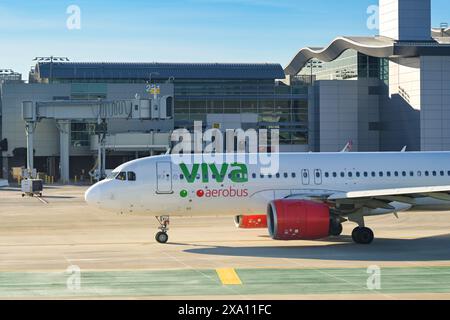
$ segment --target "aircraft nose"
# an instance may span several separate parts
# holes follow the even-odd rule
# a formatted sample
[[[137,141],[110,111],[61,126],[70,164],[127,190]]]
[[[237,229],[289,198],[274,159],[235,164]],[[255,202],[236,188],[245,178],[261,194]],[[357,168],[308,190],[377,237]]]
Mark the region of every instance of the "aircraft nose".
[[[98,185],[95,185],[91,187],[85,192],[85,201],[89,204],[94,205],[98,205],[100,201],[101,195],[101,193]]]

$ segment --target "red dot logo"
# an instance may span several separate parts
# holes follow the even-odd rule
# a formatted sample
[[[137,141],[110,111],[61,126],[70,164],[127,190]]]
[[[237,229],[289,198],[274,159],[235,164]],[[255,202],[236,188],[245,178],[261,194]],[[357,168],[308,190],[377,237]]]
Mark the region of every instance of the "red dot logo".
[[[197,192],[197,196],[201,198],[201,196],[202,198],[205,194],[203,190],[198,190]]]

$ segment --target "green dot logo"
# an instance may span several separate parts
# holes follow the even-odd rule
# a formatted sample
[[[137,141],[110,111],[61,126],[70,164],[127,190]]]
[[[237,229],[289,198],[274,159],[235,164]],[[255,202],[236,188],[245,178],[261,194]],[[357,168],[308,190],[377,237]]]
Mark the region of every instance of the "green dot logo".
[[[183,190],[180,192],[180,196],[183,198],[186,198],[188,195],[188,191],[187,190]]]

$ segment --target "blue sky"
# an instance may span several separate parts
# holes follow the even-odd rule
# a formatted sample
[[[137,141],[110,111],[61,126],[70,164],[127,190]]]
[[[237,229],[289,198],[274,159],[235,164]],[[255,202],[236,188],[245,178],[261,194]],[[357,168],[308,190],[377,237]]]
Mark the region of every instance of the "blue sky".
[[[139,0],[132,1],[106,0],[0,0],[0,68],[10,68],[26,74],[35,56],[67,56],[73,61],[207,62],[276,62],[285,66],[300,48],[306,46],[323,46],[339,35],[375,35],[377,30],[368,30],[366,23],[368,18],[367,9],[369,5],[377,4],[378,0],[317,0],[313,1],[287,0]],[[433,12],[433,25],[438,25],[442,22],[450,22],[450,4],[448,0],[432,0]],[[81,30],[67,30],[66,23],[68,18],[67,7],[73,4],[81,8]]]

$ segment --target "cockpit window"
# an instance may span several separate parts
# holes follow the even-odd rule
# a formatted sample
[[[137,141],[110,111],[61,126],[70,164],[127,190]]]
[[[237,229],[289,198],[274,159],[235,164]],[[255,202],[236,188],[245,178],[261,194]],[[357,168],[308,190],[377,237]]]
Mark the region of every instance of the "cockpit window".
[[[116,171],[117,172],[112,172],[108,175],[106,179],[108,180],[112,180],[116,178],[116,176],[120,173]]]
[[[128,181],[136,181],[136,176],[135,172],[129,171],[131,172],[126,173],[128,174]]]
[[[116,177],[115,179],[123,181],[126,181],[127,180],[127,176],[126,172],[120,172]]]

